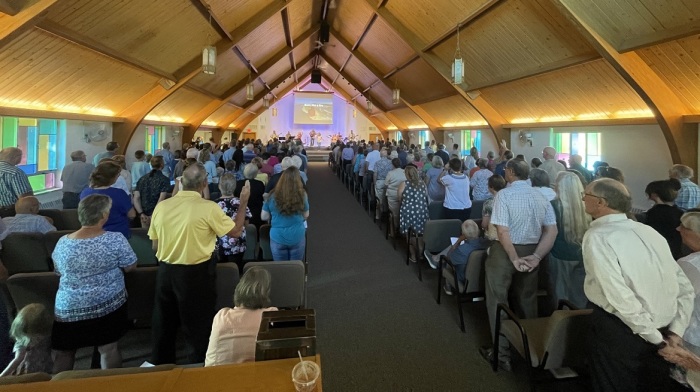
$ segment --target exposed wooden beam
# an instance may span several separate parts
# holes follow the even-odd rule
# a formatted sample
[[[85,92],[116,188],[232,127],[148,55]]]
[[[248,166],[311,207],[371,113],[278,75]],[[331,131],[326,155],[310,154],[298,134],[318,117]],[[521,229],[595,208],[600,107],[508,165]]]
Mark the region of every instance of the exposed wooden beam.
[[[225,38],[229,40],[233,40],[233,38],[224,26],[221,21],[213,12],[210,5],[204,0],[190,0],[194,6],[211,26],[216,30],[218,34],[221,38]]]
[[[647,47],[688,37],[693,35],[700,34],[700,20],[694,20],[683,25],[655,32],[636,36],[623,41],[616,49],[621,53],[637,50]]]
[[[586,53],[539,66],[534,70],[529,70],[518,74],[505,76],[500,78],[489,80],[485,83],[468,86],[468,91],[477,90],[496,86],[545,74],[588,63],[599,59],[602,57],[597,53]]]
[[[12,16],[16,15],[19,11],[19,7],[18,7],[13,3],[9,0],[0,0],[0,12],[1,12],[10,16]]]
[[[226,104],[226,102],[222,102],[218,100],[213,100],[186,121],[191,125],[185,127],[182,137],[182,142],[188,142],[193,139],[195,132],[201,127],[203,122],[212,114],[218,110]],[[241,108],[237,108],[232,113],[238,116],[246,111]]]
[[[408,125],[405,123],[399,118],[394,114],[390,112],[386,112],[385,115],[396,127],[397,125],[397,130],[401,131],[408,130]]]
[[[572,9],[570,0],[557,0],[553,3],[563,16],[570,20],[582,35],[618,73],[643,100],[653,112],[667,142],[673,162],[687,165],[692,168],[696,168],[698,161],[698,145],[697,126],[685,123],[683,118],[684,114],[691,112],[684,103],[649,66],[636,52],[621,54],[591,26]]]
[[[126,121],[123,117],[97,115],[89,114],[61,112],[45,110],[27,109],[22,108],[6,107],[0,106],[0,116],[27,117],[54,119],[64,119],[90,121],[101,121],[117,123]]]
[[[338,71],[339,74],[358,91],[362,91],[365,90],[358,82],[348,75]],[[375,107],[383,112],[387,113],[387,109],[376,99],[371,99],[371,91],[363,95],[368,97],[372,102]],[[340,67],[332,61],[329,57],[322,53],[321,56],[329,65],[337,71]]]
[[[292,47],[294,46],[292,33],[291,31],[289,18],[288,9],[285,9],[281,11],[281,12],[283,27],[285,35],[285,40],[288,47]]]
[[[426,103],[432,102],[451,97],[458,95],[455,91],[451,90],[449,92],[434,98],[428,99],[423,99],[423,100],[411,103],[413,105],[422,105]]]
[[[355,43],[352,47],[351,52],[356,50],[360,45],[362,41],[373,25],[377,18],[377,14],[373,14]]]
[[[236,55],[250,71],[251,72],[259,75],[259,73],[257,69],[250,60],[249,60],[238,46],[234,46],[233,50]]]
[[[132,57],[126,54],[113,49],[89,37],[50,20],[43,20],[36,25],[37,28],[50,34],[89,50],[103,56],[121,63],[137,70],[168,79],[172,81],[176,81],[175,75],[156,68],[147,63]]]
[[[13,15],[8,15],[2,18],[2,22],[0,25],[0,48],[7,44],[33,26],[46,16],[50,7],[56,4],[58,0],[38,0],[33,2],[17,12]]]
[[[408,108],[426,124],[431,132],[438,130],[442,126],[439,122],[426,111],[422,108],[416,105],[412,105],[405,100],[403,98],[401,102],[404,102]]]
[[[346,59],[340,67],[337,74],[331,83],[333,85],[335,84],[337,80],[340,76],[340,74],[352,58],[352,52]]]
[[[480,95],[473,99],[469,97],[464,89],[452,84],[450,67],[446,64],[437,56],[429,52],[422,52],[425,44],[418,36],[407,28],[389,11],[383,7],[375,8],[370,0],[365,0],[375,11],[397,34],[401,38],[414,50],[418,56],[434,69],[441,76],[452,85],[456,92],[482,116],[489,125],[497,141],[504,139],[507,143],[510,139],[510,131],[502,126],[507,122],[499,112],[494,108]]]
[[[420,58],[418,55],[415,55],[412,57],[403,64],[395,68],[388,73],[383,76],[383,79],[387,79],[394,75],[396,73],[400,71],[408,66]]]
[[[499,5],[505,3],[505,0],[489,0],[483,4],[462,20],[455,26],[431,42],[425,45],[422,49],[423,52],[427,52],[453,36],[460,30],[460,32],[477,20],[496,8]]]
[[[118,116],[125,117],[125,122],[116,124],[113,128],[113,139],[119,143],[121,152],[126,151],[129,143],[140,122],[159,104],[182,87],[201,72],[201,57],[199,53],[174,73],[177,83],[171,88],[167,90],[157,85],[121,112]],[[233,48],[240,41],[257,28],[296,0],[285,1],[281,0],[276,0],[273,4],[265,8],[236,28],[231,34],[232,40],[224,39],[220,40],[216,43],[217,53],[222,53]],[[57,0],[39,0],[39,2],[54,2]]]

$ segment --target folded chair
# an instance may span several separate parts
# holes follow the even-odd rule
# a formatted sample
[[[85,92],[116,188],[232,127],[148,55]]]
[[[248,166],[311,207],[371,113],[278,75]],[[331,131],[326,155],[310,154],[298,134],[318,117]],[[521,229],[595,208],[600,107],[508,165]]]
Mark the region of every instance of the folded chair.
[[[558,310],[554,311],[550,317],[520,320],[505,303],[498,303],[495,328],[494,349],[498,348],[500,335],[504,336],[529,365],[529,373],[531,384],[531,389],[535,391],[536,383],[541,380],[535,379],[535,371],[580,366],[584,364],[586,350],[585,341],[582,337],[586,335],[588,327],[588,316],[593,311],[589,309],[578,310],[567,301],[560,301]],[[493,370],[497,372],[498,364],[498,355],[494,352],[492,366]],[[564,307],[570,308],[564,311]]]
[[[271,305],[280,308],[298,309],[303,307],[305,302],[304,294],[305,284],[305,267],[303,262],[298,259],[293,261],[255,262],[248,262],[244,267],[244,273],[254,267],[258,267],[266,269],[271,274]]]
[[[443,279],[450,283],[456,290],[456,303],[460,320],[459,324],[462,332],[465,332],[464,319],[462,305],[465,302],[473,302],[485,296],[484,290],[485,286],[485,273],[484,265],[487,255],[486,250],[475,250],[469,256],[465,273],[466,283],[457,282],[456,268],[464,266],[455,266],[448,255],[441,256],[439,268],[442,272],[438,277],[437,294],[437,303],[441,303],[441,296],[443,283]]]
[[[439,220],[428,220],[425,225],[423,238],[424,244],[424,256],[428,257],[432,255],[436,255],[443,251],[445,248],[451,245],[450,238],[453,237],[458,237],[461,233],[461,221],[457,219],[443,219]],[[419,265],[418,274],[419,272],[419,280],[422,280],[422,270]]]

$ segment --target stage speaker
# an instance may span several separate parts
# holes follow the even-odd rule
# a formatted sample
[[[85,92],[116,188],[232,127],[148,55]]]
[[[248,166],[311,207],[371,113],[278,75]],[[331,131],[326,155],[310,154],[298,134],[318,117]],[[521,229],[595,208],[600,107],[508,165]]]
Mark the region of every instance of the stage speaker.
[[[320,84],[321,83],[322,75],[321,70],[317,69],[313,69],[311,75],[311,82],[314,83]]]
[[[319,39],[322,43],[326,43],[329,42],[330,36],[330,25],[325,21],[323,21],[320,27]]]

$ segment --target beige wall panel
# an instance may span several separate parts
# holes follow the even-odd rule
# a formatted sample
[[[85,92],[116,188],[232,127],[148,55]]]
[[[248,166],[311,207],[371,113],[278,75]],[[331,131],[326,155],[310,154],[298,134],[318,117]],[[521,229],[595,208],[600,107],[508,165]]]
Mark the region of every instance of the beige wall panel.
[[[446,127],[459,126],[465,123],[485,123],[485,121],[472,106],[467,103],[464,98],[457,96],[450,97],[430,102],[419,106],[423,109],[435,119],[441,126]]]
[[[393,88],[394,82],[398,81],[402,96],[411,103],[419,103],[441,98],[455,93],[454,88],[436,71],[420,58],[391,77],[391,82],[388,82]]]
[[[387,3],[386,8],[401,21],[403,25],[410,29],[420,37],[426,43],[432,41],[448,31],[474,12],[488,0],[392,0]]]
[[[56,7],[51,8],[48,18],[68,28],[93,39],[109,47],[138,59],[164,71],[172,73],[196,56],[201,54],[202,47],[205,43],[218,41],[219,36],[204,17],[193,7],[190,0],[169,0],[147,1],[137,0],[103,1],[67,0],[58,3]]]
[[[321,2],[312,0],[296,0],[287,8],[290,22],[290,28],[292,37],[297,36],[312,27],[312,24],[318,21],[318,17],[320,14]]]
[[[602,0],[580,1],[566,1],[567,5],[606,40],[618,48],[623,41],[643,36],[654,36],[665,31],[680,27],[700,19],[700,1],[694,0]]]
[[[146,93],[157,83],[157,79],[149,74],[125,67],[107,58],[38,30],[30,30],[0,50],[0,68],[2,75],[0,79],[0,105],[5,106],[79,113],[92,110],[94,114],[115,115]]]
[[[367,57],[372,64],[385,74],[410,59],[415,53],[396,33],[382,18],[377,18],[370,29],[357,50]]]
[[[189,118],[211,102],[211,98],[205,96],[199,93],[184,89],[179,89],[167,98],[152,110],[147,117],[152,116],[159,116],[163,121],[184,122]]]
[[[643,49],[637,52],[644,60],[664,81],[688,107],[693,109],[693,114],[700,113],[700,72],[700,36],[698,35]]]
[[[399,118],[405,125],[410,127],[412,126],[416,127],[420,126],[426,128],[427,128],[425,122],[412,111],[407,108],[402,109],[392,110],[391,114]]]
[[[569,21],[559,16],[549,1],[527,0],[510,0],[478,20],[462,31],[460,38],[461,54],[465,64],[465,80],[470,85],[481,85],[490,81],[535,72],[540,68],[549,64],[586,54],[595,52],[576,31]],[[456,35],[432,50],[447,64],[451,64],[454,58],[457,40]]]
[[[601,59],[593,62],[544,75],[482,90],[482,96],[497,109],[508,122],[558,121],[583,120],[594,118],[617,118],[652,117],[651,113],[641,99],[616,72],[609,64]]]
[[[234,30],[256,14],[277,1],[275,0],[207,0],[207,3],[210,4],[212,11],[229,33]]]
[[[286,46],[284,31],[281,17],[277,16],[271,18],[257,28],[250,34],[240,42],[238,46],[252,63],[257,66],[263,63],[272,57]]]
[[[339,32],[351,45],[355,43],[362,33],[364,28],[371,18],[373,14],[372,8],[363,0],[342,0],[336,2],[338,7],[334,10],[330,8],[328,20],[334,30]]]
[[[249,70],[239,59],[231,49],[222,53],[218,53],[216,69],[216,73],[212,75],[201,73],[192,80],[191,83],[206,90],[210,91],[217,95],[221,95],[226,91],[233,86],[243,78],[247,77]]]

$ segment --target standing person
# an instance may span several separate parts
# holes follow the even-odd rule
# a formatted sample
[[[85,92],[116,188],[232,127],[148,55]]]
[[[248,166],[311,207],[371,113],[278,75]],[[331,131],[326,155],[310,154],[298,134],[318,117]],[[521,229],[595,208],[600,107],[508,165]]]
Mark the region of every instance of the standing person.
[[[182,191],[158,204],[154,210],[148,234],[157,249],[156,256],[159,261],[155,292],[155,300],[152,324],[152,364],[175,363],[175,345],[178,326],[182,326],[187,350],[187,362],[198,363],[204,361],[215,308],[216,296],[215,285],[216,265],[212,256],[217,236],[239,237],[244,227],[245,212],[249,195],[249,186],[245,186],[241,192],[240,205],[234,221],[228,216],[216,204],[202,198],[201,193],[207,186],[207,173],[201,164],[191,164],[182,174]]]
[[[316,134],[315,130],[312,129],[309,134],[309,138],[310,146],[313,147],[315,143]]]
[[[399,222],[399,215],[400,201],[398,192],[401,185],[406,181],[406,177],[404,171],[401,167],[401,162],[399,158],[395,157],[391,161],[393,168],[386,175],[384,183],[386,200],[389,210],[393,215],[393,227],[397,229]],[[396,233],[393,232],[390,234],[395,237]],[[391,156],[395,156],[393,152]]]
[[[22,151],[14,147],[10,147],[0,150],[0,218],[15,215],[15,204],[19,198],[26,196],[33,196],[33,192],[27,176],[21,169],[17,168],[22,159]]]
[[[584,289],[593,309],[590,319],[589,352],[592,383],[595,391],[687,391],[668,375],[671,364],[662,358],[678,349],[692,313],[695,294],[692,285],[674,259],[664,238],[649,226],[630,220],[625,215],[631,208],[631,196],[623,184],[611,179],[600,179],[588,184],[583,195],[586,212],[594,219],[583,240],[583,255],[586,274]]]
[[[399,186],[398,193],[398,200],[400,205],[399,216],[400,219],[399,224],[400,233],[407,237],[409,229],[413,228],[414,232],[421,236],[424,234],[425,223],[429,218],[427,189],[424,183],[421,181],[418,169],[414,166],[408,165],[404,171],[406,180]],[[415,250],[421,248],[420,244],[412,244],[416,246],[408,248],[413,253],[409,255],[414,260],[418,260]]]
[[[439,156],[442,160],[444,165],[447,165],[450,159],[450,156],[446,150],[444,144],[443,145],[442,143],[438,145],[438,149],[435,153],[435,156]]]
[[[264,204],[261,216],[263,220],[271,219],[270,240],[271,252],[275,261],[294,260],[303,260],[306,246],[306,231],[305,222],[309,215],[309,204],[307,195],[304,189],[299,171],[295,166],[291,166],[285,170]]]
[[[84,189],[80,196],[81,200],[93,194],[103,194],[111,198],[109,218],[104,225],[104,230],[112,232],[121,232],[127,240],[131,235],[130,228],[130,220],[136,217],[136,212],[132,207],[132,200],[122,189],[111,187],[120,176],[121,168],[118,164],[112,161],[106,161],[99,164],[91,175],[91,184],[89,188]]]
[[[681,182],[681,188],[676,199],[676,205],[684,211],[686,211],[692,208],[696,208],[700,203],[700,188],[690,180],[694,174],[693,169],[684,165],[676,164],[678,165],[673,165],[669,172],[669,177],[676,179]]]
[[[378,153],[382,159],[375,163],[373,174],[371,176],[372,180],[369,183],[374,183],[375,189],[375,195],[378,200],[375,212],[375,218],[379,219],[382,211],[386,211],[387,206],[384,201],[385,197],[385,182],[387,175],[393,168],[392,161],[389,159],[387,150],[383,147],[380,153],[379,151]]]
[[[121,234],[102,230],[111,213],[111,198],[105,195],[96,194],[85,197],[79,204],[78,212],[81,228],[77,231],[60,238],[52,254],[55,270],[60,277],[59,285],[55,301],[55,320],[52,333],[52,347],[54,351],[54,373],[73,369],[76,348],[97,346],[101,356],[101,365],[103,369],[121,367],[122,361],[117,342],[128,330],[127,295],[123,273],[135,270],[137,258],[127,240]]]
[[[163,175],[169,178],[172,176],[172,171],[169,169],[173,166],[173,162],[175,159],[170,151],[170,143],[164,142],[161,149],[156,151],[154,155],[158,157],[163,157]]]
[[[544,170],[548,175],[550,179],[550,184],[554,184],[556,179],[559,172],[566,171],[566,167],[556,160],[557,151],[551,146],[548,146],[544,148],[542,153],[544,160],[538,169]]]
[[[444,170],[444,166],[441,158],[437,156],[433,156],[430,167],[425,174],[425,180],[427,187],[429,197],[431,201],[436,201],[443,202],[445,197],[445,187],[438,181]]]
[[[116,150],[120,147],[117,141],[109,141],[106,146],[106,151],[99,153],[94,156],[92,164],[96,167],[102,159],[108,158],[111,159],[117,154]]]
[[[584,188],[579,178],[575,173],[567,172],[560,172],[555,183],[556,197],[551,203],[555,213],[557,224],[557,236],[550,252],[548,264],[550,284],[553,288],[553,302],[555,309],[560,299],[567,299],[580,309],[585,308],[588,302],[584,292],[585,271],[581,246],[585,232],[589,229],[591,221],[590,217],[585,211],[585,207],[581,198]]]
[[[120,176],[122,180],[117,179],[120,182],[115,182],[115,186],[119,188],[124,190],[130,197],[131,195],[133,186],[132,185],[133,182],[131,174],[126,168],[126,163],[124,155],[116,155],[111,159],[121,167]]]
[[[365,189],[369,189],[374,180],[374,176],[375,166],[378,161],[383,157],[380,153],[377,143],[373,143],[368,146],[368,151],[365,160],[367,164],[366,174],[365,179]],[[388,156],[388,152],[386,155]]]
[[[498,240],[493,242],[485,266],[485,281],[486,301],[492,340],[494,336],[497,307],[498,303],[509,303],[509,295],[519,305],[520,317],[527,318],[537,318],[538,266],[543,257],[548,254],[557,235],[556,218],[551,204],[535,189],[528,185],[529,163],[519,160],[509,160],[506,165],[506,180],[510,185],[496,194],[490,223],[496,226]],[[499,339],[499,347],[480,349],[481,355],[491,363],[494,355],[498,356],[499,366],[505,370],[510,370],[510,354],[507,339]]]
[[[162,172],[164,161],[162,156],[154,156],[151,160],[151,172],[142,177],[137,184],[134,193],[133,201],[136,212],[139,216],[142,228],[146,228],[150,227],[151,216],[157,204],[161,202],[165,199],[170,188],[170,181]]]
[[[146,153],[142,150],[137,150],[134,155],[136,160],[132,165],[130,170],[131,174],[131,182],[130,186],[135,189],[140,178],[147,174],[151,171],[151,164],[149,164],[153,161],[152,157],[150,162],[146,162]]]
[[[479,152],[477,148],[475,147],[471,147],[470,152],[470,154],[464,158],[464,164],[467,170],[467,172],[469,172],[473,169],[478,166],[476,162],[480,159],[479,156]]]
[[[462,161],[458,158],[452,158],[449,162],[449,169],[442,172],[438,180],[445,188],[445,198],[443,204],[443,213],[445,219],[458,219],[463,222],[470,217],[472,203],[469,197],[470,181],[467,175],[462,172]]]
[[[238,266],[239,272],[242,276],[245,263],[243,257],[247,249],[246,240],[246,230],[242,229],[240,237],[230,237],[226,235],[219,237],[215,249],[218,258],[218,262],[234,262]],[[227,173],[222,176],[219,184],[219,188],[222,196],[216,201],[218,205],[226,215],[233,219],[237,214],[240,207],[240,199],[233,194],[236,188],[236,180],[233,174]],[[253,217],[250,208],[246,207],[245,216],[245,225]],[[257,180],[249,180],[251,184]],[[252,194],[252,184],[251,186],[251,196]]]
[[[574,170],[580,173],[583,177],[586,182],[586,184],[591,182],[593,179],[593,174],[582,165],[583,159],[580,155],[574,154],[569,157],[569,169]],[[534,163],[534,157],[533,159],[533,165]],[[541,165],[541,160],[540,163]]]
[[[86,155],[82,150],[72,151],[70,155],[72,162],[64,167],[61,175],[63,198],[62,200],[64,209],[76,209],[80,200],[80,194],[89,184],[90,175],[95,168],[92,164],[86,163]]]
[[[485,200],[491,197],[488,187],[488,180],[493,174],[487,167],[487,163],[486,159],[480,158],[476,161],[477,165],[477,171],[471,176],[470,181],[470,185],[472,189],[473,197],[474,200]]]

